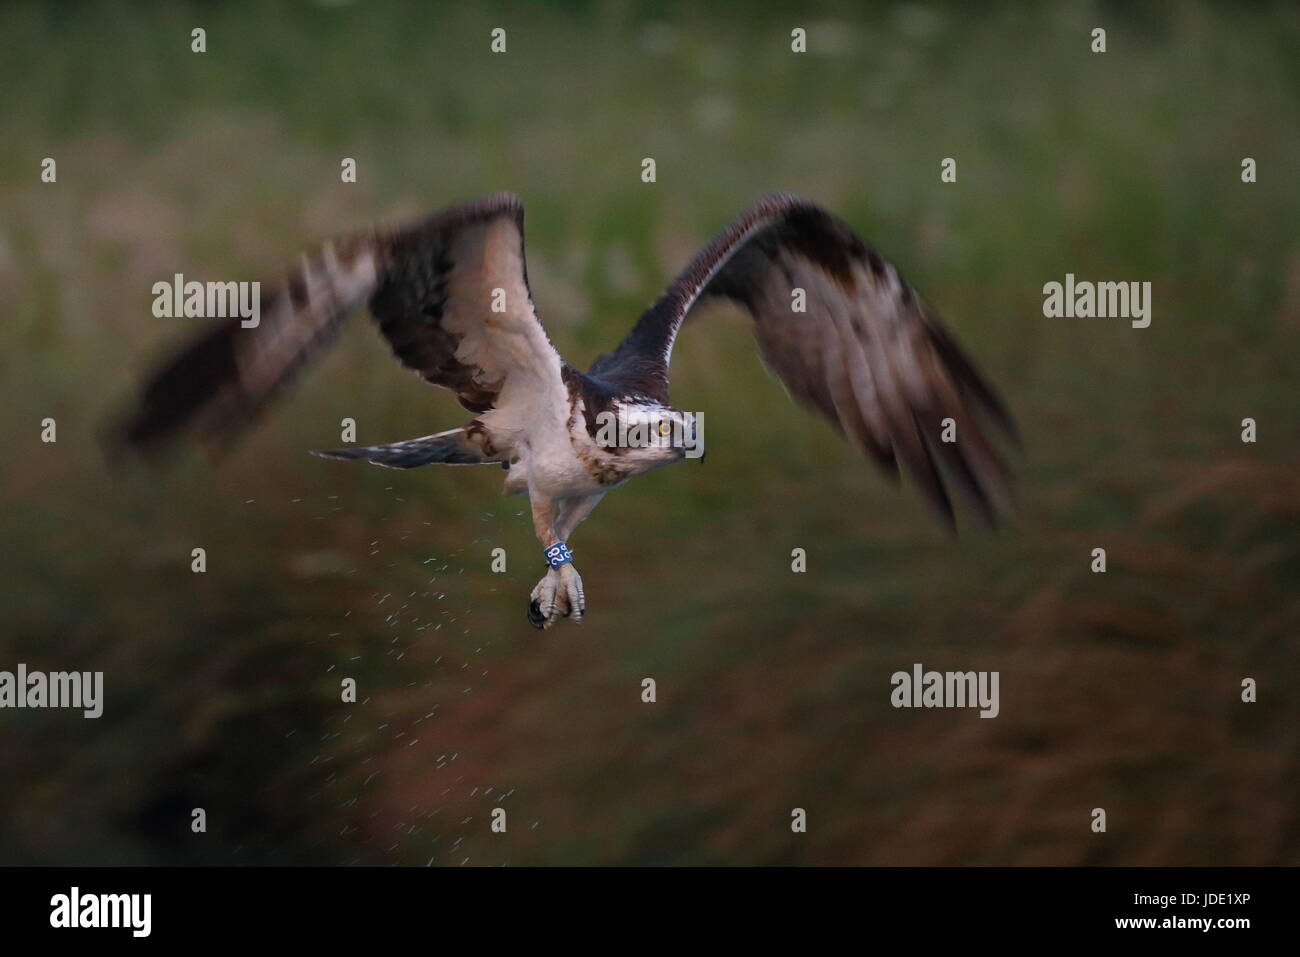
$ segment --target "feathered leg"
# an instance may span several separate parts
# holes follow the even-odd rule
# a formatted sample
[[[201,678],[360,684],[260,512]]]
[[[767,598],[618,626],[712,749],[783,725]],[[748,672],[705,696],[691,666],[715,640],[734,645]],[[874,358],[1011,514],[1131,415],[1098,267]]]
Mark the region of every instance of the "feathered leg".
[[[571,560],[557,566],[553,565],[533,590],[528,610],[528,620],[537,628],[548,628],[560,617],[572,617],[574,621],[580,622],[585,611],[585,598],[582,581]],[[536,535],[547,553],[558,543],[565,542],[574,529],[591,511],[604,495],[600,494],[554,500],[534,493],[531,497]]]

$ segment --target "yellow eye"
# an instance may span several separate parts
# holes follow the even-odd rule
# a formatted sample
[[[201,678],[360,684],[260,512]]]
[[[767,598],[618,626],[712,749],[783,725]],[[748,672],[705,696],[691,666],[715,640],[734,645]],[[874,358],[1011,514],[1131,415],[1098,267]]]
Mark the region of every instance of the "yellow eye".
[[[659,433],[661,436],[665,436],[669,434],[671,430],[671,425],[665,421],[659,424]]]

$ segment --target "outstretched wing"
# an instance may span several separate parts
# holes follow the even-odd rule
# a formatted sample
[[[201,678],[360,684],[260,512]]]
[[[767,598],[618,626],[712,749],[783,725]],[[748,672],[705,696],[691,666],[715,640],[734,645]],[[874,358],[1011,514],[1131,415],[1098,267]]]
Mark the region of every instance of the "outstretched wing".
[[[734,301],[750,313],[763,360],[795,397],[824,415],[858,448],[894,475],[900,458],[925,495],[951,527],[954,518],[943,475],[963,488],[988,519],[1014,505],[1010,475],[981,428],[981,414],[1015,437],[1015,427],[1006,408],[946,330],[895,270],[839,219],[814,203],[779,193],[760,200],[704,248],[640,319],[616,350],[597,359],[589,373],[619,392],[641,394],[668,404],[668,369],[673,344],[682,322],[700,304],[720,298]],[[956,430],[944,429],[949,418]]]
[[[368,302],[378,328],[402,363],[432,383],[452,390],[463,406],[477,413],[495,408],[508,384],[521,390],[540,381],[558,387],[560,361],[535,314],[527,281],[523,243],[523,209],[517,198],[504,194],[452,207],[412,225],[331,242],[304,256],[279,286],[261,296],[259,325],[245,329],[238,318],[221,321],[168,360],[144,385],[138,407],[121,421],[111,438],[129,448],[148,449],[186,431],[219,450],[247,429],[266,405],[311,358],[335,339],[342,321],[360,304]]]

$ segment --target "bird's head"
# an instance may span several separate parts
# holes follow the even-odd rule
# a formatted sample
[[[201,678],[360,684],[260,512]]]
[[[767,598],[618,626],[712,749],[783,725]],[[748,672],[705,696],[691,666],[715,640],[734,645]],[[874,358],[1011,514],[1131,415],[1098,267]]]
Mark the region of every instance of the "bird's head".
[[[617,450],[624,459],[638,466],[638,471],[644,471],[687,458],[703,460],[704,452],[702,416],[658,404],[620,403],[608,423],[609,427],[597,435],[597,443]]]

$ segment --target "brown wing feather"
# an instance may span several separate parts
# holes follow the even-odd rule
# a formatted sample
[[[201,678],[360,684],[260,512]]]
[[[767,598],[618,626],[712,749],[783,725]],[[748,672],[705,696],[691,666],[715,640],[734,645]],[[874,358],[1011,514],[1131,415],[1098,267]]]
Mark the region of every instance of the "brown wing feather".
[[[509,374],[559,366],[533,310],[524,262],[521,206],[516,198],[505,194],[453,207],[405,228],[387,229],[325,245],[303,257],[279,285],[262,294],[260,325],[244,329],[237,319],[219,321],[171,357],[144,384],[137,407],[119,422],[110,437],[119,448],[150,449],[186,431],[218,450],[247,430],[262,410],[323,347],[334,341],[342,321],[358,306],[368,301],[378,326],[400,361],[430,382],[453,390],[462,404],[477,413],[491,408]],[[492,313],[492,297],[496,289],[504,290],[505,313]]]
[[[697,305],[722,297],[738,303],[751,314],[761,356],[793,396],[828,418],[859,449],[893,475],[900,459],[932,506],[951,526],[953,511],[946,485],[957,484],[988,519],[1014,508],[1012,478],[982,429],[989,420],[1015,439],[1015,426],[1005,406],[935,317],[893,267],[868,246],[844,222],[812,203],[779,193],[760,200],[704,248],[637,323],[621,345],[595,362],[590,373],[620,391],[643,394],[667,404],[668,364],[678,328]],[[943,422],[950,417],[956,425],[956,442],[942,442]],[[805,312],[794,312],[794,290],[804,290]]]

